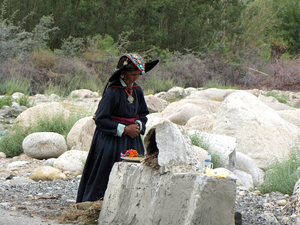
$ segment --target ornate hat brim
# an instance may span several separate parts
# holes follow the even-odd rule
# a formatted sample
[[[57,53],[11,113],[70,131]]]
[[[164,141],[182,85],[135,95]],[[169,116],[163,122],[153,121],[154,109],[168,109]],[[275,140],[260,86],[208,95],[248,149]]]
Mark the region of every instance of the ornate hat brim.
[[[119,78],[126,67],[126,65],[123,66],[118,69],[118,70],[113,73],[109,79],[109,82],[115,81],[115,80],[119,79]],[[145,63],[145,73],[149,72],[151,70],[158,64],[159,60],[155,60],[147,63]]]

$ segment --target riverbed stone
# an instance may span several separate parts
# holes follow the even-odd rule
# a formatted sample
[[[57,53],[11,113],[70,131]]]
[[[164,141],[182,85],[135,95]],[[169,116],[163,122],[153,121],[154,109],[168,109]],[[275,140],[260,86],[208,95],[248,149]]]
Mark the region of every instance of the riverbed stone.
[[[229,179],[226,179],[201,175],[201,173],[162,173],[147,167],[142,164],[118,162],[120,163],[115,163],[110,176],[107,190],[105,194],[103,203],[98,222],[99,225],[108,224],[130,224],[132,220],[136,224],[184,224],[188,225],[197,224],[234,224],[234,211],[236,191],[235,183]]]

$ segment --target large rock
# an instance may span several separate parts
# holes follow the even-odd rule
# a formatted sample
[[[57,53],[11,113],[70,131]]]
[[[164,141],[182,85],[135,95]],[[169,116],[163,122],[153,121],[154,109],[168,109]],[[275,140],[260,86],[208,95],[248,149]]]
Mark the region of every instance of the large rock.
[[[28,177],[32,180],[33,180],[37,182],[41,180],[42,181],[48,181],[65,179],[67,178],[66,175],[59,170],[50,166],[43,166],[38,168]]]
[[[96,92],[93,92],[87,89],[78,89],[80,90],[76,90],[72,91],[70,95],[68,96],[71,98],[98,98],[99,96],[100,95]]]
[[[156,125],[166,120],[170,121],[168,119],[161,117],[161,113],[152,113],[147,115],[148,120],[146,124],[146,130],[145,134],[155,125]]]
[[[253,188],[253,177],[249,174],[243,171],[239,170],[234,170],[232,171],[241,182],[242,184],[242,186],[249,187]]]
[[[281,158],[287,157],[290,149],[294,145],[299,133],[299,128],[292,124],[285,121],[273,110],[253,95],[244,91],[239,91],[228,96],[221,105],[217,114],[212,133],[225,135],[237,138],[236,151],[244,153],[254,160],[258,167],[267,167],[271,161],[276,158],[280,159]]]
[[[25,129],[36,126],[38,121],[41,120],[51,120],[56,117],[60,117],[65,120],[67,120],[70,115],[71,110],[72,112],[84,112],[84,108],[80,106],[68,103],[56,102],[52,102],[48,103],[42,103],[36,106],[29,108],[24,111],[18,116],[14,122],[12,129],[18,129],[21,127]]]
[[[41,159],[56,158],[58,157],[67,150],[67,147],[66,142],[63,136],[57,133],[49,132],[39,132],[37,133],[33,133],[29,135],[24,139],[22,144],[23,150],[25,154],[32,158]]]
[[[184,172],[193,170],[194,171],[201,171],[201,163],[198,158],[197,154],[189,138],[183,129],[169,121],[166,120],[154,126],[149,130],[145,136],[144,143],[147,157],[157,151],[159,152],[158,159],[158,164],[163,167],[167,170],[171,170],[174,172]]]
[[[236,167],[237,169],[245,172],[251,175],[255,184],[258,185],[262,184],[264,181],[264,172],[260,169],[259,169],[254,161],[248,156],[240,152],[236,152]]]
[[[105,193],[104,199],[98,222],[99,225],[108,224],[171,224],[184,224],[188,225],[197,224],[234,224],[234,212],[236,193],[235,183],[228,179],[217,178],[194,173],[179,173],[181,174],[165,173],[161,174],[154,170],[146,167],[142,164],[126,163],[115,163],[110,175],[108,187]]]
[[[96,126],[94,121],[92,117],[86,117],[77,121],[73,126],[67,136],[67,145],[69,149],[83,150],[88,151],[90,147],[94,133]]]
[[[78,171],[82,172],[85,164],[88,153],[89,152],[83,151],[75,150],[71,150],[64,153],[56,159],[53,165],[54,167],[63,171],[71,171],[75,172]]]
[[[232,93],[237,91],[238,90],[230,89],[223,89],[212,88],[208,89],[195,92],[192,92],[190,96],[189,96],[185,98],[192,99],[205,100],[222,101],[229,95]]]
[[[147,95],[149,96],[145,96],[145,100],[148,107],[149,111],[161,112],[164,108],[165,109],[168,104],[168,102],[153,95]]]
[[[205,114],[207,115],[203,115],[195,116],[193,117],[188,120],[184,127],[184,129],[189,130],[189,129],[198,130],[205,131],[203,132],[211,131],[215,120],[215,116],[211,114]]]
[[[201,165],[203,164],[206,156],[207,156],[208,152],[204,149],[200,147],[196,146],[194,146],[194,150],[196,153],[200,163],[201,163]]]
[[[279,111],[277,112],[280,117],[285,120],[288,121],[288,122],[293,124],[300,128],[300,109],[294,109],[292,110],[285,110]]]
[[[271,96],[265,97],[267,96],[259,96],[258,100],[259,99],[260,100],[271,108],[276,111],[288,110],[292,110],[295,109],[291,107],[279,102],[278,101],[277,99]]]
[[[185,125],[189,119],[195,116],[196,116],[215,113],[219,107],[221,103],[216,101],[205,100],[189,99],[183,99],[183,100],[171,103],[161,112],[161,116],[167,118],[173,122],[180,125]]]
[[[178,108],[177,109],[175,112],[170,115],[165,118],[167,118],[174,123],[178,124],[179,125],[185,125],[188,121],[191,118],[198,115],[202,115],[209,114],[209,112],[205,110],[204,110],[200,107],[190,103],[186,103]],[[162,111],[162,115],[165,115],[164,111],[163,113]]]

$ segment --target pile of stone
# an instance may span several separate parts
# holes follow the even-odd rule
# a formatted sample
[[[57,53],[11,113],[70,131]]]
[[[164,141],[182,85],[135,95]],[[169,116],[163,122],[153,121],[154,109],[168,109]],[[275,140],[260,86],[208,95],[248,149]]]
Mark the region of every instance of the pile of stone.
[[[126,171],[149,177],[153,173],[157,173],[160,178],[148,184],[155,187],[155,182],[175,180],[182,174],[192,173],[189,178],[183,175],[181,179],[188,179],[195,186],[197,182],[204,183],[214,179],[219,179],[223,182],[233,182],[229,180],[204,176],[206,180],[201,177],[202,164],[208,151],[220,157],[220,165],[214,173],[225,173],[240,186],[253,188],[255,184],[261,184],[264,180],[264,169],[275,159],[281,160],[287,158],[290,150],[297,142],[300,126],[300,110],[278,102],[275,98],[265,96],[263,91],[255,90],[248,91],[211,89],[205,90],[190,88],[185,89],[179,88],[174,88],[166,92],[145,96],[149,110],[157,112],[149,114],[145,139],[145,146],[150,155],[154,150],[159,150],[158,162],[159,170],[155,172],[147,171],[140,166],[120,163],[115,167],[121,167]],[[44,167],[38,169],[48,171],[55,169],[57,173],[67,171],[81,173],[87,155],[95,127],[91,117],[87,117],[78,121],[71,130],[66,139],[59,134],[44,132],[34,133],[25,138],[23,142],[24,153],[33,158],[46,160]],[[34,118],[44,116],[48,118],[63,113],[66,118],[74,111],[90,111],[92,115],[100,98],[91,92],[78,90],[66,101],[49,101],[46,97],[35,106],[25,110],[15,119],[13,127],[28,127],[34,122]],[[206,147],[205,149],[192,145],[189,136],[197,136]],[[111,181],[120,176],[130,181],[131,176],[127,174],[118,174],[116,170],[112,175]],[[295,92],[288,95],[293,104],[297,104],[299,97]],[[133,214],[128,215],[128,219],[134,215],[136,219],[141,220],[133,210]],[[190,218],[193,213],[189,211],[185,216]],[[64,179],[63,175],[59,175],[54,179]],[[155,195],[145,197],[150,201]],[[37,177],[36,180],[49,179]],[[157,186],[158,194],[161,186]],[[48,175],[45,171],[39,173]],[[168,101],[178,99],[172,103]],[[86,107],[87,103],[91,107]],[[135,187],[137,189],[144,186]],[[145,185],[145,182],[139,185]]]

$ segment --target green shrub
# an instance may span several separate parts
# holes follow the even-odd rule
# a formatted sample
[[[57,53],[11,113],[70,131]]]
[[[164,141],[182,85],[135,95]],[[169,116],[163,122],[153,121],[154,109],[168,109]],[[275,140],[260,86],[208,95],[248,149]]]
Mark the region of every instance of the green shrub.
[[[300,178],[300,172],[298,169],[300,165],[300,159],[299,161],[300,154],[299,147],[294,147],[289,155],[288,159],[281,161],[276,160],[271,166],[266,169],[265,178],[265,182],[257,188],[263,193],[268,193],[277,191],[286,194],[292,195],[295,184]]]
[[[193,145],[197,146],[205,150],[209,153],[211,154],[211,160],[213,164],[214,168],[218,168],[221,164],[221,159],[219,155],[210,151],[209,142],[207,139],[200,135],[194,134],[189,136]]]
[[[29,132],[19,127],[17,127],[15,132],[9,132],[4,136],[0,139],[0,152],[4,152],[5,153],[7,157],[12,157],[17,156],[23,152],[22,145],[22,143],[24,139],[28,134],[29,136]]]
[[[273,91],[270,91],[266,93],[267,98],[269,96],[271,96],[277,99],[278,102],[283,103],[287,103],[288,96],[283,94],[279,94]]]
[[[83,53],[85,49],[84,50],[83,38],[76,38],[71,36],[66,39],[62,39],[63,43],[60,50],[58,49],[54,51],[55,54],[68,56],[69,57],[73,57],[78,56],[82,53]]]
[[[26,106],[28,108],[34,106],[30,103],[29,98],[29,97],[25,95],[22,95],[22,96],[16,99],[16,102],[21,106]]]
[[[3,94],[8,94],[10,95],[16,92],[20,92],[24,94],[29,94],[29,90],[28,89],[30,81],[29,83],[29,81],[25,79],[21,79],[17,76],[15,77],[11,77],[13,78],[4,81],[0,86],[0,94],[5,95]]]
[[[7,106],[11,107],[12,105],[13,100],[12,96],[5,95],[4,97],[0,98],[0,108],[4,107],[2,106]]]
[[[230,85],[222,84],[218,82],[214,81],[208,81],[207,83],[206,81],[203,88],[206,89],[212,88],[223,89],[237,89],[237,87]]]
[[[88,113],[77,113],[73,112],[66,120],[63,113],[57,115],[51,119],[47,117],[38,117],[36,123],[26,130],[22,127],[16,127],[12,130],[9,131],[7,135],[2,137],[0,140],[0,152],[4,152],[7,157],[11,157],[16,156],[22,153],[23,151],[22,147],[22,143],[25,137],[32,133],[39,132],[53,132],[58,133],[62,135],[66,138],[67,135],[75,123],[80,119],[84,117],[88,116]]]

